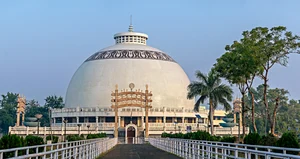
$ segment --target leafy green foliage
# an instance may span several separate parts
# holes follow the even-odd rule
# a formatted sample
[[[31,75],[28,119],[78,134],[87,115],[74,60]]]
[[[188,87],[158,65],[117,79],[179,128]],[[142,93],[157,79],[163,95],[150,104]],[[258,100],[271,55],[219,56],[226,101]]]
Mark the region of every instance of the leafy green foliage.
[[[87,135],[87,139],[89,139],[102,138],[107,137],[106,133],[101,133],[97,134],[89,134]]]
[[[16,116],[15,118],[17,103],[18,94],[8,92],[6,95],[1,95],[2,99],[0,101],[0,117],[1,115],[0,122],[0,132],[7,133],[8,133],[8,128],[9,126],[13,126],[16,122]]]
[[[165,133],[167,132],[162,133],[161,137],[164,138],[180,138],[196,140],[200,140],[215,141],[229,142],[233,143],[234,142],[236,138],[235,137],[225,136],[227,137],[214,136],[209,134],[208,132],[204,131],[198,131],[196,132],[192,132],[184,134],[180,133],[174,133],[176,134],[169,133]]]
[[[58,137],[56,136],[52,136],[52,143],[57,143],[58,141]],[[46,140],[51,140],[51,135],[50,135],[46,137]]]
[[[14,148],[21,147],[27,145],[24,143],[24,139],[22,137],[15,135],[5,135],[1,138],[0,143],[0,149],[5,149]]]
[[[267,136],[262,136],[260,143],[260,145],[269,146],[275,146],[278,140],[279,139],[272,134],[268,134]]]
[[[43,138],[37,136],[29,135],[25,137],[25,145],[28,146],[40,145],[44,144]]]
[[[210,125],[213,125],[213,121],[214,111],[217,107],[219,103],[220,104],[223,105],[226,111],[230,111],[231,107],[228,101],[232,101],[232,96],[233,92],[231,88],[227,85],[223,84],[218,74],[212,69],[207,75],[199,71],[196,72],[196,76],[199,81],[195,81],[188,85],[188,93],[187,98],[189,99],[193,99],[193,98],[198,96],[200,97],[197,101],[194,106],[194,111],[199,111],[199,109],[200,103],[204,103],[205,100],[209,99],[210,108],[209,113],[210,121]],[[211,134],[213,134],[213,126],[211,126]]]
[[[61,97],[62,96],[58,97],[55,95],[53,96],[49,96],[44,100],[46,101],[45,106],[47,108],[63,108],[64,106],[63,98]]]
[[[283,134],[281,138],[280,138],[276,144],[276,146],[282,147],[295,148],[299,148],[299,145],[297,137],[295,133],[291,132],[287,132]],[[298,154],[297,152],[293,152],[287,151],[287,153],[292,154]]]
[[[69,142],[73,141],[84,140],[85,138],[80,136],[76,134],[77,135],[68,135],[66,138]]]
[[[4,135],[0,140],[0,149],[7,149],[21,147],[26,146],[25,141],[22,137],[15,135]],[[9,158],[14,156],[14,153],[12,152],[7,152],[9,153],[4,153],[3,156],[5,158]],[[24,154],[26,152],[19,151],[18,153],[20,154]]]
[[[0,122],[0,133],[4,133],[4,134],[8,133],[9,127],[10,126],[14,126],[16,122],[16,114],[17,102],[18,94],[9,92],[5,95],[1,95],[2,99],[0,101],[0,117],[1,115]],[[43,116],[40,120],[41,127],[42,126],[48,126],[50,125],[49,116],[49,108],[60,108],[64,107],[63,101],[62,97],[53,96],[49,96],[44,100],[46,101],[45,106],[40,106],[38,102],[34,100],[27,100],[26,107],[25,111],[26,117],[33,117],[37,114],[42,114]]]
[[[222,142],[233,143],[237,140],[235,136],[223,136],[220,141]]]
[[[246,135],[244,139],[244,144],[257,145],[259,145],[261,140],[261,136],[257,133],[251,133],[247,135]]]

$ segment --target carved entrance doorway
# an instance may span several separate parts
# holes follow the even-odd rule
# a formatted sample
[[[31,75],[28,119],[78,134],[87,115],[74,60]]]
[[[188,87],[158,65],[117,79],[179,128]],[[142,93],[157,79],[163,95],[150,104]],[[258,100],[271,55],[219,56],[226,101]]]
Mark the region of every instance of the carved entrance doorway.
[[[128,124],[125,128],[125,143],[129,143],[130,144],[136,142],[133,140],[136,140],[137,134],[137,126],[134,124]]]
[[[152,95],[151,90],[149,93],[148,86],[149,85],[146,85],[146,89],[144,93],[141,89],[134,91],[133,92],[134,84],[132,83],[129,84],[130,91],[126,90],[121,90],[121,92],[118,91],[118,85],[116,85],[115,90],[111,95],[112,97],[112,101],[111,99],[112,104],[111,108],[113,108],[115,112],[115,122],[114,137],[118,137],[118,110],[119,108],[132,107],[136,107],[145,108],[145,115],[146,119],[145,126],[145,136],[147,139],[148,135],[148,112],[149,108],[152,108],[151,104],[152,102],[152,98],[151,100]],[[135,138],[137,135],[137,127],[136,125],[131,123],[131,124],[126,125],[125,132],[125,139],[127,135],[127,129],[130,125],[134,127],[135,129]]]

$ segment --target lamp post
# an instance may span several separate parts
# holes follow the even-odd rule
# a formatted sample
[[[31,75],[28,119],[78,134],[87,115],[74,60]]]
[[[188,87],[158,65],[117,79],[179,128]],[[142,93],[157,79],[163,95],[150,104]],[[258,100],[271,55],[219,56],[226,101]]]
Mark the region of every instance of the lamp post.
[[[51,109],[49,106],[48,111],[49,116],[50,126],[51,139],[51,143],[53,140],[52,127],[52,122],[51,113]]]
[[[65,125],[64,139],[65,143],[66,141],[66,129],[67,125],[66,125],[68,121],[69,120],[65,119],[63,121]]]
[[[37,135],[39,135],[39,131],[40,119],[42,118],[42,114],[36,114],[35,116],[37,119],[38,124]]]

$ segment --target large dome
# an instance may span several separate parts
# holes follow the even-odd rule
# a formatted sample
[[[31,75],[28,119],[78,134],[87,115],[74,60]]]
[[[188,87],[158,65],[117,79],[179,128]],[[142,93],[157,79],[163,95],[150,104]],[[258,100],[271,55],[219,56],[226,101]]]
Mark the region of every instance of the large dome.
[[[114,39],[116,40],[116,44],[101,50],[98,52],[90,56],[78,69],[73,76],[69,85],[66,96],[66,101],[65,105],[67,108],[84,107],[90,107],[109,108],[111,105],[111,92],[115,90],[115,85],[118,84],[119,89],[129,89],[129,84],[134,83],[136,89],[145,90],[145,85],[148,84],[149,90],[153,92],[152,103],[153,108],[160,108],[164,107],[171,108],[192,108],[194,104],[194,100],[187,100],[187,87],[190,82],[186,74],[179,64],[174,61],[170,56],[158,49],[146,45],[147,35],[142,33],[133,32],[131,25],[128,32],[115,34]]]

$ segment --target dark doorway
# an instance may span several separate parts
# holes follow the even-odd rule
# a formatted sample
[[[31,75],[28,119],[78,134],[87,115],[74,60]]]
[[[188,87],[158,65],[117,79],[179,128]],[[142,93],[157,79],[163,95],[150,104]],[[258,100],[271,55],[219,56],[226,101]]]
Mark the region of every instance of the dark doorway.
[[[136,131],[134,127],[133,126],[129,126],[131,127],[128,127],[127,131],[126,129],[127,133],[127,142],[129,143],[133,143],[134,138],[133,140],[134,136],[135,138],[135,131]]]

